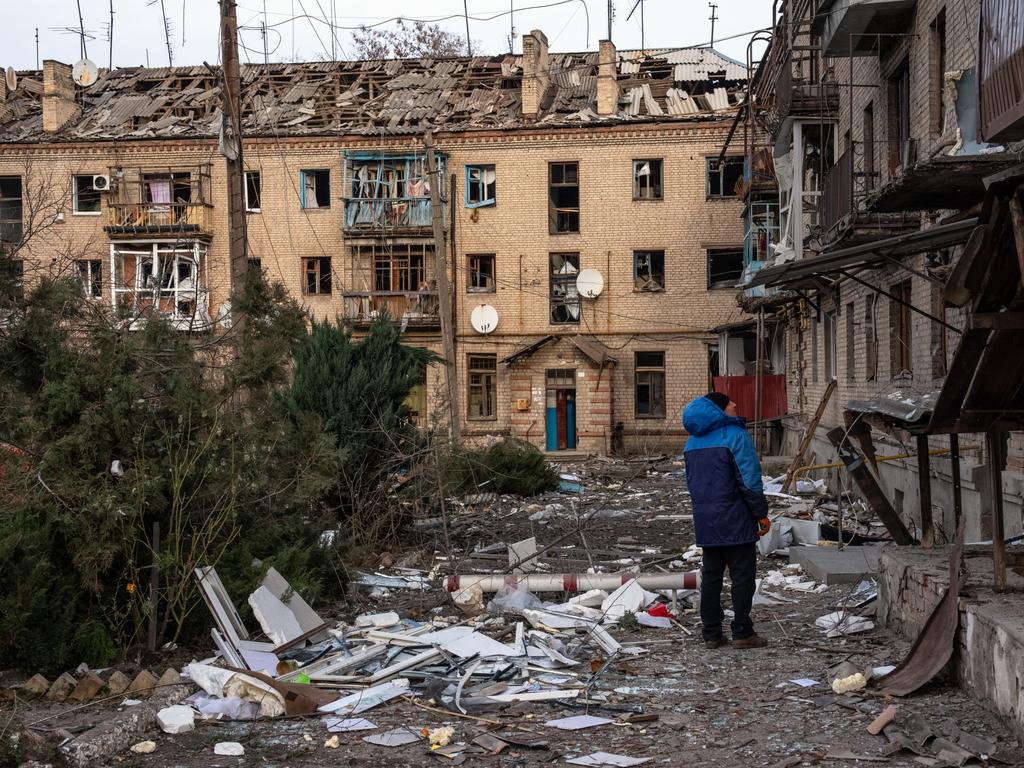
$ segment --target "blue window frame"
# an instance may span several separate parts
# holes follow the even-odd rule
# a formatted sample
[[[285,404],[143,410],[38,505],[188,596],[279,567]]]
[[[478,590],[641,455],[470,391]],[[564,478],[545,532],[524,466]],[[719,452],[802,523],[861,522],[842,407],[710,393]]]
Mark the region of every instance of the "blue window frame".
[[[330,169],[305,169],[300,171],[300,183],[299,187],[301,208],[305,209],[316,208],[329,208],[331,204],[330,185]]]
[[[465,166],[466,180],[465,203],[467,208],[474,208],[496,205],[496,173],[494,164],[474,164]]]

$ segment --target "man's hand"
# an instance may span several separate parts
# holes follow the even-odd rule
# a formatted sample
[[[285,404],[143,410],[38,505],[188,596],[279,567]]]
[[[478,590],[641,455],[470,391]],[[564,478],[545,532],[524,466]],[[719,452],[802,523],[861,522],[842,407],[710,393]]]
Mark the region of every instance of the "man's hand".
[[[758,536],[762,537],[768,533],[771,527],[771,520],[766,516],[761,518],[757,521],[758,525]]]

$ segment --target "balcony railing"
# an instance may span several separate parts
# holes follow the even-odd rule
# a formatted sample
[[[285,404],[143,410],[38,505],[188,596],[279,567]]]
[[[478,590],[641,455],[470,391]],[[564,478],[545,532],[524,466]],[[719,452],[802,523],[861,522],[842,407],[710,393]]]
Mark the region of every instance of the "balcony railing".
[[[212,206],[204,203],[148,203],[111,203],[108,207],[107,223],[104,228],[109,235],[157,235],[161,234],[190,235],[212,235]]]
[[[826,172],[823,186],[824,190],[821,224],[824,231],[828,232],[853,212],[853,169],[852,165],[853,153],[847,150],[832,167]]]
[[[979,49],[980,90],[979,99],[981,132],[985,141],[1004,142],[1024,139],[1024,0],[983,0],[981,10],[981,45]]]
[[[353,325],[362,326],[368,325],[378,318],[385,314],[393,321],[408,327],[436,329],[440,327],[439,296],[438,291],[428,290],[412,292],[384,291],[348,292],[343,294],[344,304],[344,319]]]
[[[839,95],[837,82],[816,82],[806,77],[794,77],[794,57],[792,52],[788,52],[779,65],[776,81],[776,111],[780,119],[790,115],[801,116],[834,115],[839,110]],[[810,68],[810,62],[806,56],[802,63],[803,67]]]
[[[432,224],[431,201],[426,198],[400,198],[390,199],[368,198],[350,198],[345,201],[345,229],[359,231],[430,228]]]

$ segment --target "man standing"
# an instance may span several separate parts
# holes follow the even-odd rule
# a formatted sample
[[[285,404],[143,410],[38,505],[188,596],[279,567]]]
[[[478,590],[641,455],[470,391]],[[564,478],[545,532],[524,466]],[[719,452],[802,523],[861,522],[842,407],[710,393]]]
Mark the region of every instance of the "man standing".
[[[682,422],[689,435],[684,452],[687,483],[691,498],[697,545],[703,549],[700,609],[705,647],[717,648],[726,644],[722,629],[723,615],[721,593],[725,568],[729,568],[734,616],[731,627],[734,646],[738,648],[759,648],[767,645],[767,640],[755,634],[750,615],[756,584],[756,541],[769,530],[768,507],[763,491],[760,463],[752,440],[745,428],[745,421],[737,415],[735,403],[722,393],[713,392],[690,402],[683,411]]]

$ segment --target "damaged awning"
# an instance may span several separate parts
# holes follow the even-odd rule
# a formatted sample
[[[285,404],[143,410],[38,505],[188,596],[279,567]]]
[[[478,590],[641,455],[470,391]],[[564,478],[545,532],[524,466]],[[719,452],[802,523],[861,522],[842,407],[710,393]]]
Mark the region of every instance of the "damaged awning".
[[[850,400],[846,405],[847,411],[862,415],[870,420],[898,426],[912,432],[917,432],[927,428],[929,419],[939,393],[934,391],[924,393],[896,391],[884,397],[860,400]]]
[[[1007,162],[1017,156],[1006,153],[996,153],[984,155],[942,156],[917,163],[867,197],[865,204],[867,210],[874,212],[894,212],[935,209],[966,209],[981,202],[985,195],[984,178],[1007,166]]]
[[[810,258],[800,259],[764,268],[754,275],[748,287],[764,286],[768,287],[781,286],[793,287],[808,284],[821,277],[833,275],[842,277],[841,273],[853,269],[878,267],[892,259],[921,252],[927,250],[947,247],[965,242],[977,223],[977,219],[973,217],[967,219],[885,239],[841,249]]]
[[[540,349],[553,342],[564,339],[570,343],[586,357],[599,367],[612,366],[616,364],[615,358],[609,355],[603,346],[597,342],[578,336],[570,336],[548,335],[537,340],[521,348],[502,360],[505,365],[509,366],[532,355]]]

